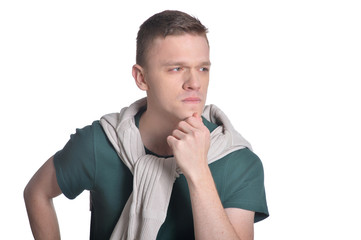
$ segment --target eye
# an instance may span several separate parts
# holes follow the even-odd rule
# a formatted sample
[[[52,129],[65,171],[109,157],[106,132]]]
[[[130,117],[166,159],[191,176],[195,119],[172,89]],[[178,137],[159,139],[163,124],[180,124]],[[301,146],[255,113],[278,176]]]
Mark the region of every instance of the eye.
[[[208,72],[209,70],[209,68],[205,67],[201,67],[200,70],[202,72]]]
[[[182,68],[180,67],[176,67],[171,69],[169,70],[173,72],[178,72],[182,70]]]

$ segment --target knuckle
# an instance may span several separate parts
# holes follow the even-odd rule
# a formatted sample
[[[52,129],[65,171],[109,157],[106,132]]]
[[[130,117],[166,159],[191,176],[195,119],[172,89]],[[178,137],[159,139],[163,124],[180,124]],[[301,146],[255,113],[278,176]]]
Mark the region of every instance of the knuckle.
[[[172,135],[175,136],[179,135],[180,131],[178,129],[174,129],[176,130],[173,130]]]
[[[184,121],[180,121],[177,125],[177,128],[181,128],[184,127],[185,123]]]
[[[185,142],[186,141],[189,141],[191,138],[192,137],[188,134],[187,133],[184,137]]]
[[[193,132],[193,136],[197,139],[202,138],[203,134],[201,131],[197,130]]]

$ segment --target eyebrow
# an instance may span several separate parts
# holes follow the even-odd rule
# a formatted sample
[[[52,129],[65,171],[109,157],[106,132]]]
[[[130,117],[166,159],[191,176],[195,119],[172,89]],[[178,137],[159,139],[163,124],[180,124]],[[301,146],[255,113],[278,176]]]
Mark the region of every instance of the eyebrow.
[[[161,65],[166,66],[183,66],[188,64],[185,62],[180,62],[182,61],[178,62],[178,61],[173,62],[169,61],[170,62],[165,62]],[[211,66],[211,62],[209,61],[206,61],[202,62],[199,64],[197,65],[202,66]]]

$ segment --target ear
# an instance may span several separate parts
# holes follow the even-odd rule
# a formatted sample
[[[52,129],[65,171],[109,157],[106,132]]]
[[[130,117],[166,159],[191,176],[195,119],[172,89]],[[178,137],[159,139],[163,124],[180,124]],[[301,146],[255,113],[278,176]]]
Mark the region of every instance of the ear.
[[[137,86],[142,90],[145,91],[149,90],[147,89],[149,88],[145,79],[144,69],[139,65],[138,64],[134,64],[132,68],[132,74]]]

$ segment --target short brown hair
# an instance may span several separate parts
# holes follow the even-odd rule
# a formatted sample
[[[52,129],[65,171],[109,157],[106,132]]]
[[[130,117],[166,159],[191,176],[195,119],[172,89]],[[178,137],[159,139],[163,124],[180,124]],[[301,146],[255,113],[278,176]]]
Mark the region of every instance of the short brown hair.
[[[209,30],[196,18],[191,16],[186,13],[179,11],[167,10],[156,14],[152,16],[148,19],[141,25],[137,35],[136,58],[136,63],[144,67],[146,64],[146,54],[151,44],[155,38],[160,37],[164,38],[169,35],[180,35],[186,33],[190,33],[200,35],[204,35],[207,39],[206,35]]]

